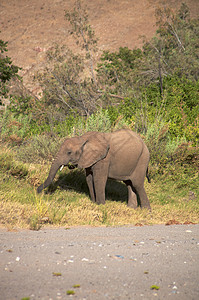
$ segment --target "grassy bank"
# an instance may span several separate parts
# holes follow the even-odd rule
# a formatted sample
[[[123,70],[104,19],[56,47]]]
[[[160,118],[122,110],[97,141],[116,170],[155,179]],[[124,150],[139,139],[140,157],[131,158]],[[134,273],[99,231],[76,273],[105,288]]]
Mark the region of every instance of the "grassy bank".
[[[14,160],[12,152],[5,149],[1,149],[0,160],[1,165],[0,172],[0,222],[1,226],[6,227],[10,230],[17,228],[26,228],[37,230],[44,226],[75,226],[80,225],[103,226],[119,226],[131,224],[139,226],[144,225],[161,224],[165,224],[172,220],[173,223],[187,223],[191,222],[195,223],[199,223],[199,195],[196,183],[190,188],[187,184],[181,185],[182,178],[174,176],[161,176],[151,181],[150,185],[146,180],[145,187],[151,203],[152,211],[142,210],[139,208],[135,210],[128,208],[126,204],[127,194],[126,186],[119,182],[109,180],[107,184],[106,195],[107,200],[105,205],[96,205],[90,201],[84,174],[82,170],[74,170],[70,171],[66,168],[57,174],[54,182],[46,192],[38,195],[36,192],[36,186],[43,181],[48,172],[50,165],[30,164],[23,164]]]

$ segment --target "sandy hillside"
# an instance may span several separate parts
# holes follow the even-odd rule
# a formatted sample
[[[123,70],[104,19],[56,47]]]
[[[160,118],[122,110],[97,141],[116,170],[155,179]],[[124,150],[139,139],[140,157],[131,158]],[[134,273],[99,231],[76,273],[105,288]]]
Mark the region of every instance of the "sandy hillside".
[[[28,82],[35,71],[41,68],[44,62],[45,51],[51,47],[54,43],[66,44],[76,51],[77,50],[74,41],[68,32],[69,26],[64,16],[64,11],[72,8],[74,4],[75,0],[47,0],[43,1],[39,0],[0,0],[0,39],[8,42],[9,55],[15,64],[23,68],[22,75],[24,75],[24,83],[29,86]],[[162,6],[166,3],[170,5],[174,9],[178,8],[183,1],[177,0],[170,0],[166,1],[158,0],[93,0],[94,1],[85,0],[88,10],[90,23],[93,27],[99,40],[99,49],[102,50],[108,49],[115,50],[122,46],[126,46],[130,48],[139,47],[142,45],[141,35],[145,35],[149,38],[152,37],[155,31],[155,21],[154,12],[156,8]],[[199,0],[189,0],[185,3],[189,5],[192,16],[196,17],[199,12]]]

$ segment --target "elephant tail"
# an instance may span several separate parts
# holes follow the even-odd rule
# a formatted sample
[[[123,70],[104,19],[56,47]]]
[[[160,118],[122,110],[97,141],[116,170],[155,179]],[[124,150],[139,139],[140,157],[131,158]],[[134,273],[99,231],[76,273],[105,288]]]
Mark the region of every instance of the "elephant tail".
[[[148,171],[148,167],[147,166],[146,175],[147,179],[149,183],[151,183],[151,179],[150,179]]]

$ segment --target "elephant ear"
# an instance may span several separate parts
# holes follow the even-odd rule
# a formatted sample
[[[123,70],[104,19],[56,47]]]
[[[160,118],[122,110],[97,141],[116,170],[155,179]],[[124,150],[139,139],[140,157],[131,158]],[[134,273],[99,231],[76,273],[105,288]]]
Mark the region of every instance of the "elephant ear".
[[[82,147],[82,153],[78,162],[78,167],[83,168],[87,168],[91,166],[97,162],[105,158],[106,157],[109,150],[109,145],[105,139],[102,134],[96,133],[98,134],[93,135],[87,139],[84,143]]]

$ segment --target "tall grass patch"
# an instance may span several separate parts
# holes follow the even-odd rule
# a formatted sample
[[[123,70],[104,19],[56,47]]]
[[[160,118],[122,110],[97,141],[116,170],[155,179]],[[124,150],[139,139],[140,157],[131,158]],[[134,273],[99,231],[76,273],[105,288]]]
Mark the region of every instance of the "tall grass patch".
[[[178,179],[174,183],[170,177],[168,180],[152,180],[151,185],[146,181],[145,185],[147,193],[151,203],[152,211],[141,209],[134,210],[126,206],[127,196],[126,186],[121,183],[110,180],[107,185],[106,194],[107,201],[105,205],[99,205],[92,203],[89,197],[84,175],[81,171],[75,170],[71,172],[65,168],[63,172],[57,174],[54,182],[46,191],[38,195],[34,186],[36,179],[40,182],[45,178],[50,165],[46,165],[44,169],[41,165],[29,165],[28,172],[28,176],[19,179],[18,177],[9,175],[9,170],[0,170],[1,177],[0,182],[0,224],[10,229],[17,227],[38,230],[43,226],[75,226],[80,225],[103,226],[143,225],[164,224],[173,219],[180,223],[188,222],[199,223],[199,207],[198,202],[199,196],[196,189],[191,190],[186,186],[177,189]]]

